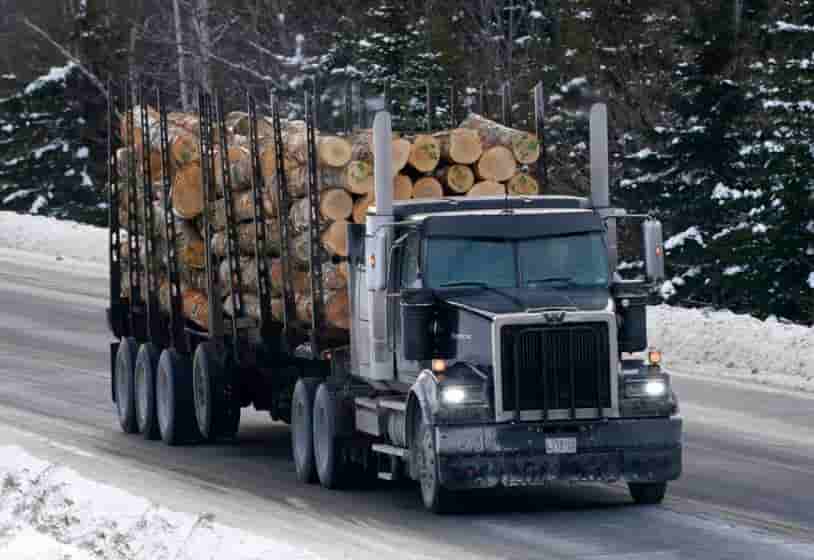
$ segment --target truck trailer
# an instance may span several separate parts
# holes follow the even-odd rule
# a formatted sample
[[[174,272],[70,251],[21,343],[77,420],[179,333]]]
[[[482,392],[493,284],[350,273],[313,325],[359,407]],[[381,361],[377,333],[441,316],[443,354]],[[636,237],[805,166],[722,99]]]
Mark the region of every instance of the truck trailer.
[[[636,504],[661,503],[669,481],[679,478],[682,467],[682,422],[676,397],[658,351],[648,346],[646,306],[655,286],[664,279],[662,227],[658,220],[611,207],[609,193],[608,134],[605,104],[594,104],[590,111],[590,196],[503,196],[394,201],[392,195],[391,115],[384,111],[376,113],[373,130],[375,205],[367,210],[366,224],[348,224],[350,331],[347,341],[333,336],[321,320],[322,274],[318,248],[319,211],[310,211],[310,288],[313,318],[306,329],[294,319],[287,255],[289,237],[284,224],[278,231],[284,278],[282,320],[272,318],[269,308],[268,270],[258,263],[259,319],[242,312],[239,283],[227,287],[236,311],[225,318],[219,296],[224,291],[210,249],[216,173],[228,184],[228,168],[216,169],[214,151],[227,148],[221,101],[201,93],[198,105],[204,187],[204,229],[209,306],[208,329],[191,324],[182,314],[170,189],[166,110],[157,91],[164,221],[168,242],[163,257],[169,271],[171,302],[168,312],[159,307],[153,260],[155,211],[147,201],[139,225],[138,198],[135,177],[116,178],[114,128],[110,132],[110,239],[111,299],[107,320],[116,339],[111,345],[111,394],[123,430],[181,445],[237,435],[241,409],[251,406],[291,425],[292,454],[298,480],[331,489],[344,488],[361,473],[387,480],[406,478],[417,481],[424,506],[435,513],[454,509],[456,491],[545,484],[555,481],[626,483]],[[255,255],[265,255],[266,231],[262,194],[264,186],[259,161],[255,101],[247,95],[252,176]],[[645,274],[627,281],[618,274],[617,223],[623,220],[639,222]],[[319,209],[319,170],[315,162],[318,138],[313,97],[306,95],[309,208]],[[225,187],[227,258],[233,274],[240,270],[232,202]],[[279,156],[274,188],[278,216],[287,216],[286,171]],[[271,100],[274,141],[279,154],[284,150],[279,105]],[[127,294],[121,295],[124,270],[145,272],[144,286],[132,272]],[[142,145],[149,145],[152,134],[141,100]],[[143,157],[144,189],[152,189],[150,157]],[[542,124],[542,88],[535,90],[537,128]],[[116,208],[126,201],[130,224],[120,224]],[[125,98],[124,119],[134,126],[133,102]]]

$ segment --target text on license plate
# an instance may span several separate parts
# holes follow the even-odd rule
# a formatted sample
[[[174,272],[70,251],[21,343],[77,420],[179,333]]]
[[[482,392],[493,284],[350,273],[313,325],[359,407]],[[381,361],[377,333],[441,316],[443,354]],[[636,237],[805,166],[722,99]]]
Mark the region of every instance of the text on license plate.
[[[568,438],[546,438],[545,442],[546,452],[548,454],[573,454],[577,452],[577,440],[573,437]]]

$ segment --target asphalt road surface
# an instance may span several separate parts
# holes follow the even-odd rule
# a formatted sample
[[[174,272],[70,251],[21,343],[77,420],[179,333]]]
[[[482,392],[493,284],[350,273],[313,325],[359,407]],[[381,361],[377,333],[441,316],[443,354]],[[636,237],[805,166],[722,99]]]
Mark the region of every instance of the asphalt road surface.
[[[356,490],[334,492],[297,483],[291,461],[288,426],[272,423],[265,413],[247,412],[240,430],[239,443],[172,448],[119,432],[110,401],[108,335],[104,317],[107,289],[104,272],[45,259],[39,262],[0,250],[0,445],[17,444],[34,454],[72,466],[84,474],[187,512],[212,512],[220,522],[284,540],[324,558],[562,558],[623,559],[814,558],[814,398],[683,375],[674,378],[685,419],[685,471],[662,506],[634,507],[623,485],[558,485],[529,491],[474,494],[463,498],[461,515],[436,517],[424,511],[414,486],[379,484]]]

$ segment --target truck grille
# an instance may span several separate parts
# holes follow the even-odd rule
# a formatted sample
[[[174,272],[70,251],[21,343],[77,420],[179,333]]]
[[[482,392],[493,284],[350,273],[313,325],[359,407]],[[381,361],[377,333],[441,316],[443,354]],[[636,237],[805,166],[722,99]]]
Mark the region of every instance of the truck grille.
[[[601,408],[611,408],[608,324],[603,322],[593,322],[556,325],[508,325],[501,328],[502,352],[502,399],[504,412],[515,411],[518,417],[522,411],[542,411],[544,419],[548,419],[550,411],[567,411],[570,418],[577,418],[577,409],[595,409],[597,417],[602,415]]]

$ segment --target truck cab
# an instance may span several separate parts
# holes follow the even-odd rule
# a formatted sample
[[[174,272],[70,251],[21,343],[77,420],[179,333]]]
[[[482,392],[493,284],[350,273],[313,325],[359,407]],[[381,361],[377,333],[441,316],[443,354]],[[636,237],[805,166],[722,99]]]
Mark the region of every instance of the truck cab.
[[[369,211],[368,224],[350,231],[352,325],[349,370],[371,386],[374,392],[354,399],[355,429],[380,439],[372,451],[387,458],[385,478],[401,472],[419,481],[425,506],[437,512],[449,507],[455,490],[545,484],[553,480],[627,482],[636,503],[658,503],[663,498],[667,482],[681,475],[681,420],[669,376],[660,366],[660,353],[647,346],[646,303],[664,271],[661,226],[656,220],[607,208],[600,183],[589,198],[561,196],[497,197],[453,200],[394,202],[386,200]],[[636,280],[623,280],[616,272],[616,220],[640,219],[647,275]]]

